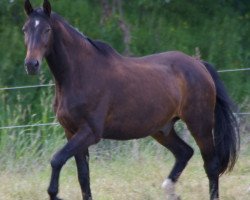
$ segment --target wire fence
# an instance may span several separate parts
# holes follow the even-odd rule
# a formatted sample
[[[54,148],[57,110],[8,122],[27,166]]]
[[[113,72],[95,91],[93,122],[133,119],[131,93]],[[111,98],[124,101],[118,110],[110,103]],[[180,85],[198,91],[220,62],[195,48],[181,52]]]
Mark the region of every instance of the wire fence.
[[[250,71],[250,68],[242,68],[240,69],[233,69],[219,70],[216,72],[220,73],[233,72],[247,71]]]
[[[42,84],[38,85],[24,86],[12,87],[0,88],[0,91],[17,90],[20,89],[26,89],[35,88],[44,87],[48,87],[55,86],[55,84]]]
[[[59,126],[59,123],[55,123],[57,122],[53,123],[44,123],[38,124],[24,125],[9,126],[0,127],[0,130],[6,129],[10,129],[23,128],[29,128],[36,127],[51,126]]]
[[[6,126],[0,127],[0,130],[8,129],[25,128],[39,127],[48,126],[59,126],[59,123],[55,122],[51,122],[53,123],[42,123],[26,125],[18,125]],[[51,87],[56,85],[54,84],[41,84],[39,85],[21,86],[14,87],[10,87],[0,88],[0,91],[8,91],[12,90],[27,89],[34,88]],[[250,68],[240,68],[238,69],[231,69],[219,70],[216,72],[220,73],[235,72],[247,71],[250,71]],[[249,116],[250,114],[250,112],[243,112],[241,113],[235,113],[236,115],[241,116]]]

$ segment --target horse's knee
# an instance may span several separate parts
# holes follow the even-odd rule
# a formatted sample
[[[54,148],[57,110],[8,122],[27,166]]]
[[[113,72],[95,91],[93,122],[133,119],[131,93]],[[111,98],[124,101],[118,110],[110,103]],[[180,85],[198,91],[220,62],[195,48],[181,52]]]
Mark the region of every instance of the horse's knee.
[[[50,162],[51,166],[53,169],[57,169],[60,170],[65,163],[66,162],[65,159],[64,159],[60,156],[58,155],[60,154],[55,154],[51,160]]]

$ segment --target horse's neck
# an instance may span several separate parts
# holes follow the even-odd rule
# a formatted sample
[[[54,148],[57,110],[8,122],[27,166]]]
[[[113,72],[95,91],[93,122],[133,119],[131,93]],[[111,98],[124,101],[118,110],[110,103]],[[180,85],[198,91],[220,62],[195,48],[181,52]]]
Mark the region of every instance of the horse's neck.
[[[76,35],[70,26],[69,27],[65,27],[65,25],[58,23],[55,29],[54,30],[54,39],[51,52],[50,53],[46,58],[48,64],[54,76],[57,85],[61,87],[62,86],[66,84],[71,81],[72,77],[71,75],[72,71],[74,71],[73,67],[80,67],[77,65],[79,62],[79,58],[81,61],[81,63],[86,63],[83,56],[78,56],[80,51],[81,52],[86,52],[86,53],[91,51],[91,49],[84,39]]]

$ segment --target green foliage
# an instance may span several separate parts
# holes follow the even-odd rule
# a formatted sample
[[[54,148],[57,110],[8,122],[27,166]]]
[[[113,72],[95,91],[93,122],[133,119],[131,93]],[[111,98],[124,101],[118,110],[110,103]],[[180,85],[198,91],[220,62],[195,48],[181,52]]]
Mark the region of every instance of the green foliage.
[[[124,18],[129,28],[131,36],[130,50],[132,55],[137,56],[172,50],[179,50],[191,55],[195,55],[195,48],[199,48],[202,58],[214,64],[218,69],[243,68],[250,67],[250,2],[246,0],[231,0],[227,1],[207,0],[194,0],[190,1],[176,0],[139,0],[135,1],[127,0],[122,3]],[[25,73],[23,62],[25,55],[25,49],[21,30],[26,17],[23,8],[23,1],[17,0],[0,0],[0,64],[1,70],[0,87],[41,84],[46,83],[53,83],[53,78],[44,62],[40,76],[34,77],[28,77]],[[50,0],[53,10],[61,15],[75,27],[91,38],[103,40],[109,43],[120,52],[124,52],[123,33],[119,26],[119,12],[115,12],[111,9],[111,14],[103,24],[103,10],[100,0],[76,0],[72,1],[64,0]],[[23,124],[44,123],[54,121],[52,109],[53,88],[36,88],[27,90],[11,91],[0,91],[0,126]],[[59,127],[43,128],[21,129],[0,131],[0,153],[11,151],[17,158],[25,155],[23,150],[26,146],[26,152],[32,149],[36,152],[38,148],[49,148],[48,141],[56,141],[58,137],[62,138],[62,131]],[[250,72],[222,73],[221,75],[230,93],[238,103],[245,101],[249,94],[250,80],[249,78]],[[31,0],[34,7],[41,5],[42,0]],[[24,141],[19,143],[14,141]]]

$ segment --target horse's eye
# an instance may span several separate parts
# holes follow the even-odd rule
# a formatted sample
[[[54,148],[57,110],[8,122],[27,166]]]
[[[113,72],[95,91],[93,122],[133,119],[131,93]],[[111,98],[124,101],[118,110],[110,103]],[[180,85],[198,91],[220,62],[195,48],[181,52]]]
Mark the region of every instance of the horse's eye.
[[[46,28],[48,29],[45,29],[44,33],[49,33],[51,30],[51,28]]]

